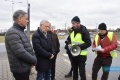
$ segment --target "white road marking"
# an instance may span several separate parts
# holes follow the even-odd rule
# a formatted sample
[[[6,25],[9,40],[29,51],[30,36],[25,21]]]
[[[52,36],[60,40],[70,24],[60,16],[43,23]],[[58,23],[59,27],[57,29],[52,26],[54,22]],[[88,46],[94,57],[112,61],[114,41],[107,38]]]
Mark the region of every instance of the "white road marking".
[[[68,56],[68,54],[64,53],[63,56]]]

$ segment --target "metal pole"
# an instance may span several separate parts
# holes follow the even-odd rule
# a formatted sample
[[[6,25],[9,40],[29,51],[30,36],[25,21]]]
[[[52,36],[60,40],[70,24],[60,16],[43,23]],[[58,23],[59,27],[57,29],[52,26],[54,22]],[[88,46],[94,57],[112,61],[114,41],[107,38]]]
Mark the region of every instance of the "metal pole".
[[[27,25],[27,35],[30,40],[30,4],[28,4],[28,21],[29,21]]]
[[[97,22],[96,24],[96,34],[98,30],[97,27]]]
[[[13,14],[13,9],[14,11],[13,7],[14,3],[13,0],[12,1],[12,16]]]
[[[66,24],[68,23],[65,23],[65,31],[66,29]]]

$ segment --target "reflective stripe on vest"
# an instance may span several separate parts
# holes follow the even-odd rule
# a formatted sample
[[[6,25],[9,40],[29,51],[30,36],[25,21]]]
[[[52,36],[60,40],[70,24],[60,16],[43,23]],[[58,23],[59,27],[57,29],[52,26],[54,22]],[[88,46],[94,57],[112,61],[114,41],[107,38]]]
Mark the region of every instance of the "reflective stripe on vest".
[[[81,44],[85,43],[82,39],[82,37],[80,33],[77,33],[75,37],[74,36],[74,30],[70,35],[72,46],[76,44],[77,42],[77,44]],[[80,54],[81,55],[82,55],[86,56],[87,54],[87,49],[85,49],[81,51]]]
[[[113,37],[113,32],[108,32],[107,37],[109,38],[110,42],[112,41]],[[110,50],[110,55],[113,57],[117,57],[117,54],[115,50],[111,51]],[[98,46],[98,39],[99,37],[98,33],[95,37],[95,45]]]

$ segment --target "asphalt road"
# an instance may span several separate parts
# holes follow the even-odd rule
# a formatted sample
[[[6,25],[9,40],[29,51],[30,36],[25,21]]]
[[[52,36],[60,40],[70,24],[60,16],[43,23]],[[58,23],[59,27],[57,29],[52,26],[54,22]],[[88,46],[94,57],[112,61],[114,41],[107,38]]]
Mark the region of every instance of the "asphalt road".
[[[95,58],[95,54],[91,51],[91,47],[89,47],[88,50],[87,60],[86,65],[86,70],[87,76],[91,77],[92,70],[92,66]],[[4,43],[1,44],[0,42],[0,59],[6,59],[7,57],[6,51]],[[120,73],[120,70],[116,72],[117,71],[114,71],[110,72],[108,80],[118,80],[118,77]],[[66,50],[64,49],[66,37],[68,36],[65,36],[65,39],[60,40],[60,52],[61,54],[65,54],[66,57]],[[113,59],[112,66],[115,66],[120,68],[120,52],[117,51],[118,55],[118,57]],[[98,80],[100,80],[102,74],[102,70],[100,70],[98,74]]]

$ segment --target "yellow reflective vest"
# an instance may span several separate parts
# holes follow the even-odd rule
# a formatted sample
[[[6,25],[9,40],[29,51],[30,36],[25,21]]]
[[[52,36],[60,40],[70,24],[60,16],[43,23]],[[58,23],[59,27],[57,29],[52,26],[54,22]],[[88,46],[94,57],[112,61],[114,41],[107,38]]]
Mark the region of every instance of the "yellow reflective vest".
[[[74,31],[70,34],[71,42],[72,46],[76,44],[74,43],[81,44],[85,43],[82,39],[82,35],[79,33],[78,32],[74,38]],[[81,55],[86,56],[87,54],[87,49],[85,49],[81,51],[80,54]]]
[[[110,41],[111,42],[113,38],[113,32],[108,32],[108,34],[107,35]],[[110,50],[110,55],[113,57],[117,57],[117,54],[115,50],[111,51]],[[99,37],[98,33],[95,37],[95,46],[98,46],[98,39]]]

